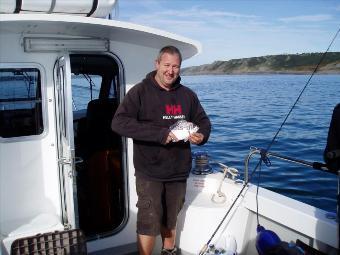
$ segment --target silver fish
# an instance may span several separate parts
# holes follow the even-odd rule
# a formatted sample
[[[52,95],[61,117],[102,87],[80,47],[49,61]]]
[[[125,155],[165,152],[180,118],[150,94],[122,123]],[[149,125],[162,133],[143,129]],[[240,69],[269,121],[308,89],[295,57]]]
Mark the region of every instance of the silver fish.
[[[170,127],[171,132],[176,136],[177,140],[182,140],[187,141],[189,137],[189,135],[193,133],[198,131],[199,127],[193,123],[185,120],[178,120],[176,123],[171,126]]]

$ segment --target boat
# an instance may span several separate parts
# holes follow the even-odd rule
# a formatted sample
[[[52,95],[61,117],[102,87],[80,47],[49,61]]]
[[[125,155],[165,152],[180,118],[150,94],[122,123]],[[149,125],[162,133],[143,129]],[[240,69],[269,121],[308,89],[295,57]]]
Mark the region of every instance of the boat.
[[[110,128],[111,119],[118,105],[128,90],[154,68],[154,61],[160,48],[166,45],[173,45],[180,49],[185,60],[201,52],[199,42],[161,30],[111,19],[118,3],[112,0],[60,1],[24,1],[2,0],[0,7],[0,233],[1,255],[13,254],[137,254],[136,235],[136,197],[134,170],[132,159],[132,140],[113,133]],[[185,205],[179,217],[177,242],[182,254],[218,254],[218,249],[233,250],[234,254],[257,254],[256,241],[259,232],[265,229],[276,233],[282,241],[289,243],[298,241],[309,247],[327,254],[337,254],[339,223],[325,211],[240,180],[236,169],[222,164],[218,171],[197,169],[190,174]],[[159,254],[162,245],[158,239],[154,253]],[[259,230],[257,218],[263,228]]]

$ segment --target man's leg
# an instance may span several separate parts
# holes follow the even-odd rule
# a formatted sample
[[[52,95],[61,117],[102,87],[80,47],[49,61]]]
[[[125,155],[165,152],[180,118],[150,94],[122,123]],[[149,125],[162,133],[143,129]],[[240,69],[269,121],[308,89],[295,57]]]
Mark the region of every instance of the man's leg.
[[[182,181],[168,182],[165,183],[165,194],[164,192],[165,201],[163,201],[164,210],[163,219],[163,224],[161,228],[161,233],[163,244],[163,248],[167,250],[172,250],[175,248],[176,234],[177,217],[184,204],[186,189],[186,180]]]
[[[156,236],[160,234],[161,229],[162,207],[161,199],[163,191],[163,186],[162,182],[156,182],[137,177],[136,176],[136,188],[138,200],[136,205],[138,209],[137,216],[137,238],[140,255],[149,255],[152,253],[155,243]]]
[[[138,242],[139,254],[142,255],[151,255],[155,242],[155,236],[142,235],[138,234],[137,236]]]
[[[168,250],[172,250],[175,246],[176,234],[176,229],[169,229],[163,226],[162,225],[161,231],[161,235],[163,244],[163,248]]]

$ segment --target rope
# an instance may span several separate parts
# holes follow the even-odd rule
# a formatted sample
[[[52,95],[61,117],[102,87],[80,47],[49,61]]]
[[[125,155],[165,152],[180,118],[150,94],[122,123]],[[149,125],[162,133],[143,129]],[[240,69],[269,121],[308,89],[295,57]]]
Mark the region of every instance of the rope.
[[[309,84],[312,78],[317,71],[320,65],[324,59],[326,55],[339,33],[340,31],[340,27],[335,34],[328,47],[321,57],[315,68],[298,96],[293,105],[290,109],[282,123],[264,152],[261,152],[261,157],[258,163],[250,175],[247,182],[245,182],[242,188],[226,213],[220,222],[208,241],[202,248],[199,255],[204,255],[211,241],[214,237],[220,228],[230,212],[233,207],[238,200],[245,188],[252,178],[259,166],[261,171],[262,161],[266,164],[270,164],[270,160],[265,155],[269,150],[275,141],[282,129],[291,113],[300,99],[305,90]],[[257,223],[258,221],[258,192],[260,181],[258,180],[257,190],[256,195],[257,217]],[[259,175],[260,178],[260,172]]]

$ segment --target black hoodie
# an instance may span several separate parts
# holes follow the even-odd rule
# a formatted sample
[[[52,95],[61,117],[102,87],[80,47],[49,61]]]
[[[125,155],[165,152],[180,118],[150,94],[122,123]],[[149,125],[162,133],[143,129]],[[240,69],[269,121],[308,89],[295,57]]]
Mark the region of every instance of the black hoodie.
[[[157,181],[163,181],[182,180],[188,177],[191,167],[192,161],[190,143],[181,141],[164,145],[170,131],[169,127],[179,120],[184,120],[195,123],[199,128],[198,132],[204,134],[204,140],[200,145],[204,144],[208,139],[210,134],[211,126],[210,122],[195,93],[188,88],[180,84],[180,76],[176,81],[172,88],[168,91],[160,87],[154,79],[156,72],[154,71],[147,75],[145,79],[130,89],[119,106],[112,121],[112,129],[120,135],[133,138],[134,144],[134,157],[135,175]]]
[[[337,104],[334,109],[333,112],[328,133],[327,142],[326,147],[324,151],[324,159],[327,165],[328,169],[334,172],[335,174],[340,168],[340,158],[338,154],[339,154],[340,150],[340,104]],[[329,152],[334,152],[336,154],[333,158],[332,156],[331,158],[327,156]]]

